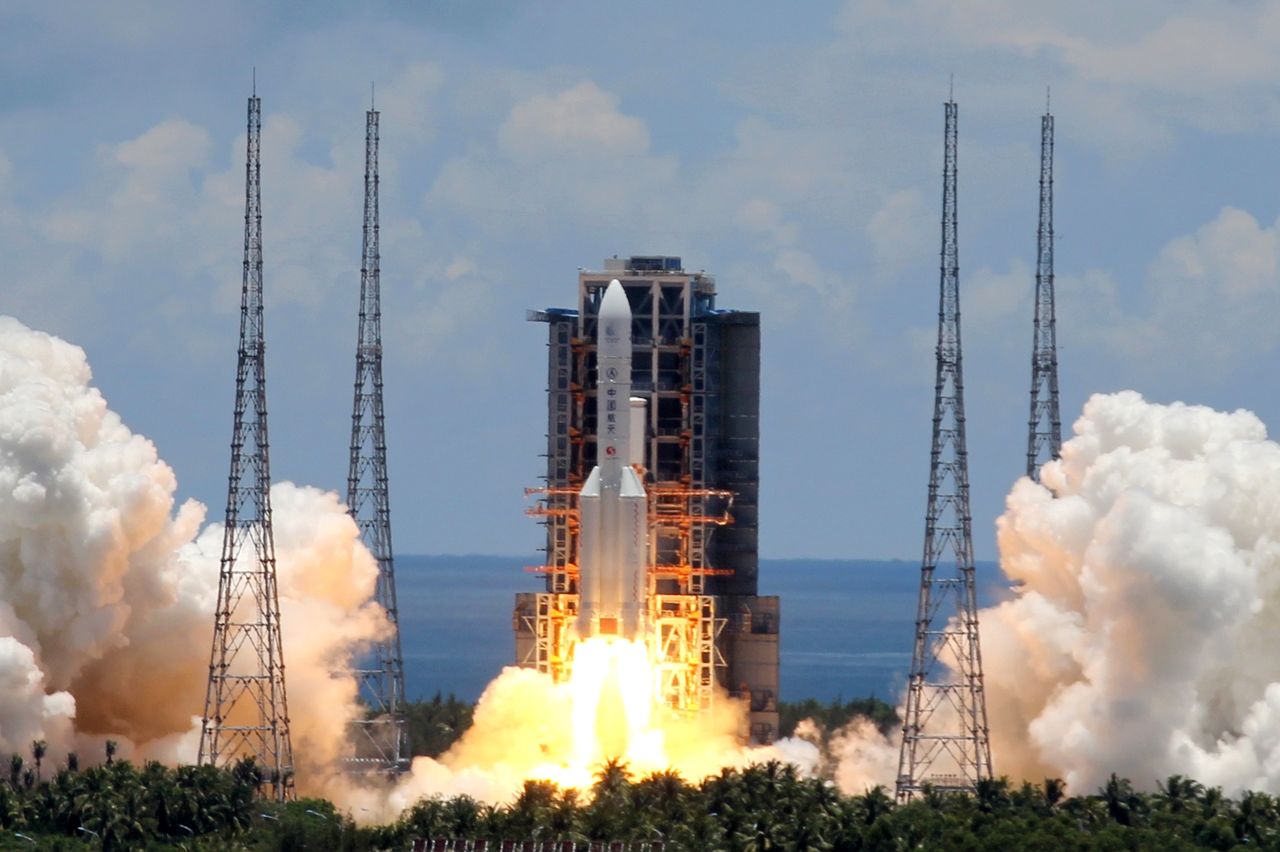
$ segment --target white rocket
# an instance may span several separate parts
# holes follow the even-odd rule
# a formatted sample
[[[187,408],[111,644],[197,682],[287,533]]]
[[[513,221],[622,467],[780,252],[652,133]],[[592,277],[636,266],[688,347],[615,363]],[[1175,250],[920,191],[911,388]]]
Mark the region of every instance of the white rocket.
[[[582,639],[597,635],[615,635],[628,639],[644,637],[648,588],[648,524],[646,491],[631,463],[643,463],[645,399],[631,398],[631,311],[623,286],[615,279],[607,287],[598,312],[597,460],[579,496],[580,518],[579,547],[579,612],[575,632]]]

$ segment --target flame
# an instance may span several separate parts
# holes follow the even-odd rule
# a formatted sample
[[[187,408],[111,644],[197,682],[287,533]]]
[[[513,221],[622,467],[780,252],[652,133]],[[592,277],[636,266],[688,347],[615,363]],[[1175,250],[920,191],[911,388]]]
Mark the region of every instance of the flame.
[[[653,687],[655,671],[645,642],[598,637],[581,642],[576,646],[569,687],[572,710],[572,764],[580,766],[593,766],[612,760],[648,765],[663,762],[662,732],[653,728]]]
[[[739,744],[744,712],[742,705],[721,694],[718,712],[680,713],[656,701],[657,666],[648,643],[612,637],[593,637],[576,643],[570,680],[553,688],[561,700],[555,703],[567,714],[568,734],[555,745],[544,744],[544,756],[548,759],[523,774],[526,778],[552,781],[563,787],[589,788],[597,771],[609,761],[621,762],[635,778],[671,769],[695,781],[727,765],[739,764],[750,751]]]
[[[633,779],[670,770],[695,783],[724,769],[774,759],[795,762],[805,775],[815,771],[820,758],[814,744],[798,739],[755,748],[744,744],[747,727],[747,706],[717,688],[710,706],[694,713],[665,706],[657,689],[659,670],[654,651],[647,643],[603,635],[576,643],[570,677],[566,682],[554,682],[548,674],[528,668],[508,667],[487,687],[476,708],[473,725],[441,758],[416,757],[410,772],[387,794],[357,789],[336,779],[331,794],[366,820],[390,820],[424,796],[466,794],[491,803],[511,802],[526,780],[549,781],[561,787],[589,791],[602,767],[611,760],[621,763]]]

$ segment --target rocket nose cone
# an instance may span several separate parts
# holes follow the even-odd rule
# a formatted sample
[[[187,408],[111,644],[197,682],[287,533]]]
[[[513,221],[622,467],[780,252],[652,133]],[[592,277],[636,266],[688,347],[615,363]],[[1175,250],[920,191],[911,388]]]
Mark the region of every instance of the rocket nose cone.
[[[629,304],[624,288],[618,280],[614,278],[606,289],[600,308],[600,314],[602,318],[631,320],[631,312]]]

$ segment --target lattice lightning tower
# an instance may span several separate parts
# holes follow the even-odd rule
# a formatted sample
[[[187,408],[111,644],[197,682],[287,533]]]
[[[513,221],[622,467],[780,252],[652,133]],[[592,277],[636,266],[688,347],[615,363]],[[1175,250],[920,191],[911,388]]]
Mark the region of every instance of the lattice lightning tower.
[[[356,724],[362,735],[358,739],[354,765],[391,772],[407,769],[408,755],[404,716],[404,679],[390,525],[383,400],[380,287],[378,168],[379,112],[371,108],[366,115],[366,164],[361,281],[352,430],[347,490],[347,507],[360,528],[362,538],[379,566],[375,600],[384,608],[393,628],[389,636],[374,646],[368,668],[357,669],[361,695],[367,705],[369,716]]]
[[[1039,211],[1037,246],[1037,262],[1027,463],[1027,475],[1038,481],[1040,466],[1046,461],[1059,458],[1061,437],[1056,338],[1053,248],[1053,179],[1054,117],[1047,111],[1042,117]]]
[[[228,496],[209,676],[199,750],[199,762],[223,767],[245,756],[254,758],[263,774],[263,792],[278,800],[294,798],[293,762],[283,660],[270,497],[269,449],[265,382],[260,177],[260,101],[255,92],[248,101],[245,230],[240,334]]]
[[[939,323],[930,479],[919,599],[897,783],[898,800],[908,800],[927,784],[942,791],[971,791],[979,780],[992,775],[978,630],[965,433],[958,278],[956,177],[957,106],[951,99],[945,104],[945,137]]]

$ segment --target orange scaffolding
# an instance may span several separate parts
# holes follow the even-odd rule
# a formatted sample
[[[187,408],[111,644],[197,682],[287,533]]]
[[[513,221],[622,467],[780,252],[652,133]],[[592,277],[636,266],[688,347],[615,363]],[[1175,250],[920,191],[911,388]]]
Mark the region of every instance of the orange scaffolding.
[[[720,489],[699,489],[680,483],[647,483],[651,548],[648,587],[648,622],[651,631],[650,643],[655,660],[656,695],[660,704],[678,712],[695,712],[711,706],[716,667],[725,665],[715,645],[726,620],[717,616],[714,597],[703,594],[705,577],[732,574],[732,570],[695,566],[689,558],[694,531],[706,526],[722,526],[732,523],[732,492]],[[525,570],[550,577],[548,592],[538,594],[535,611],[527,626],[535,636],[530,658],[521,662],[547,672],[558,682],[567,679],[571,673],[574,639],[570,627],[578,611],[577,587],[579,567],[574,560],[561,565],[528,565]],[[543,520],[561,521],[575,542],[579,528],[578,487],[527,488],[525,494],[538,500],[525,513]],[[661,537],[674,541],[677,560],[658,563],[656,542]],[[707,505],[719,504],[721,511],[707,512]],[[636,467],[643,481],[644,469]]]

